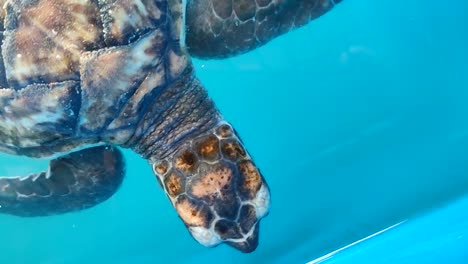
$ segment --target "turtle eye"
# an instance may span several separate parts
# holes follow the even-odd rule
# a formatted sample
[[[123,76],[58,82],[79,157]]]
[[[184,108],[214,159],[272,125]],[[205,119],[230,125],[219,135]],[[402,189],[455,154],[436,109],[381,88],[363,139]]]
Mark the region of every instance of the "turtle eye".
[[[259,222],[268,212],[270,200],[270,196],[268,186],[232,128],[224,122],[211,131],[184,144],[172,155],[154,164],[153,168],[166,192],[180,216],[192,235],[197,241],[206,246],[214,246],[224,242],[244,252],[254,251],[258,244]]]

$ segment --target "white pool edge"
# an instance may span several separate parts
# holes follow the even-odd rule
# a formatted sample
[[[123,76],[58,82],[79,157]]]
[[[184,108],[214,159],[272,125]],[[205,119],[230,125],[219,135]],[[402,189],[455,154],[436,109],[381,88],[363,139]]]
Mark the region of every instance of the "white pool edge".
[[[408,220],[404,220],[400,222],[395,224],[375,233],[356,241],[343,247],[338,249],[318,258],[307,263],[308,264],[317,264],[327,260],[332,257],[336,254],[346,249],[356,245],[369,239],[373,237],[377,236],[394,228],[406,222]]]

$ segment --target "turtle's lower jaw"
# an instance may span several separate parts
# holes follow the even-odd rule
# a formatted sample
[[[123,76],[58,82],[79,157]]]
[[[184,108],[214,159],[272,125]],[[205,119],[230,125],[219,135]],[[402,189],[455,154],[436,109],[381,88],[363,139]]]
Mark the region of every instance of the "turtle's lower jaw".
[[[230,125],[225,122],[221,122],[216,127],[197,137],[184,143],[172,154],[153,163],[154,172],[177,211],[192,235],[197,241],[206,246],[212,247],[224,242],[244,252],[252,252],[258,246],[259,221],[268,213],[270,201],[269,189],[263,178]]]

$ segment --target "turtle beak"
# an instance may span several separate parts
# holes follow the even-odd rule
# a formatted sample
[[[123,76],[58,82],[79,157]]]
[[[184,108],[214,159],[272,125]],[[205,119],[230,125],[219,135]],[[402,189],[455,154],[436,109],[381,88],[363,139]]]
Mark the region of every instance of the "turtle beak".
[[[252,252],[257,248],[259,239],[259,225],[258,223],[253,227],[252,232],[247,238],[247,239],[242,241],[236,242],[230,241],[226,243],[244,253],[248,253]]]

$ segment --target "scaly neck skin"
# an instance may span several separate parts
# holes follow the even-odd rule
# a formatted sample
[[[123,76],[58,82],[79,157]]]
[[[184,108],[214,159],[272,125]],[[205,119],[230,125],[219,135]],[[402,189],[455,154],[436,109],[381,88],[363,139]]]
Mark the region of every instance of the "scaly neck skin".
[[[152,162],[162,159],[177,150],[178,146],[184,142],[192,139],[214,127],[220,122],[221,118],[219,112],[198,79],[195,78],[192,67],[190,64],[176,80],[161,92],[155,99],[142,117],[131,140],[126,145]]]

